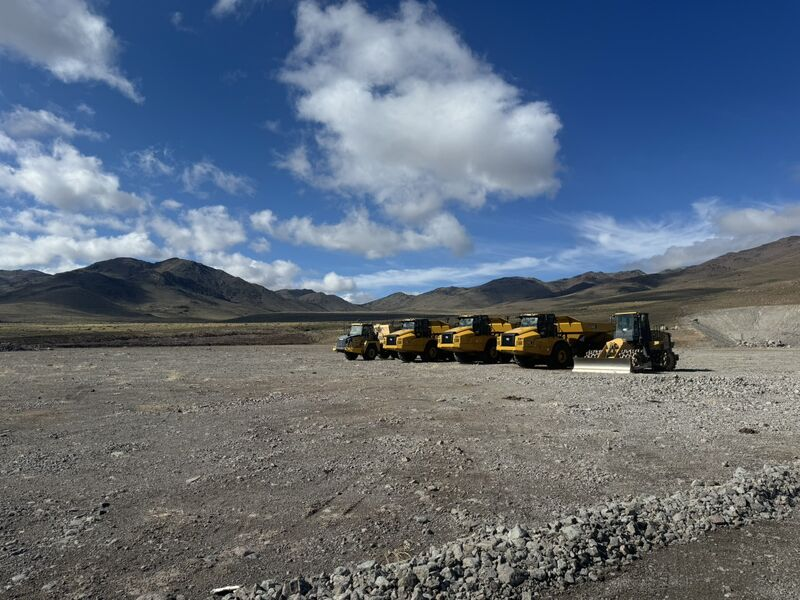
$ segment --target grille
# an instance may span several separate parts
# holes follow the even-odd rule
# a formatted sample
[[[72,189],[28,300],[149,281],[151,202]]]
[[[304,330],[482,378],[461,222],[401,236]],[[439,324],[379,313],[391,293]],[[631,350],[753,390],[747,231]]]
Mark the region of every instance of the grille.
[[[348,338],[341,338],[337,340],[336,348],[339,349],[345,349],[345,348],[347,344]]]
[[[397,340],[397,336],[395,335],[391,335],[386,337],[386,345],[396,345]]]
[[[501,345],[505,347],[508,346],[515,346],[516,334],[506,334],[502,335],[502,341]]]
[[[441,339],[442,343],[447,344],[449,344],[453,343],[453,334],[451,333],[443,333]]]

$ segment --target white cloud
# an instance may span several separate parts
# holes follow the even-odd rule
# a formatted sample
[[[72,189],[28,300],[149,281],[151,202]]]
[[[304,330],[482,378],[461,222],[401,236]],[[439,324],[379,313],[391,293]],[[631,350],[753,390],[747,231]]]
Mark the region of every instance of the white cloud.
[[[131,152],[125,157],[126,166],[136,168],[144,174],[151,177],[158,176],[169,176],[174,172],[174,168],[170,152],[165,148],[160,149],[152,147],[142,150]]]
[[[269,240],[263,237],[261,237],[250,243],[249,247],[254,251],[260,253],[264,253],[269,252],[271,248],[271,244]]]
[[[339,295],[343,292],[355,292],[357,285],[354,278],[339,275],[334,272],[329,272],[324,276],[322,280],[306,280],[301,283],[301,288],[307,288],[326,293]]]
[[[114,236],[93,236],[87,235],[80,237],[60,235],[46,235],[34,236],[22,235],[16,232],[0,234],[0,269],[33,268],[50,272],[57,272],[73,269],[91,263],[121,256],[160,257],[158,248],[152,243],[144,232],[134,231],[125,234]]]
[[[800,234],[800,203],[786,203],[739,208],[730,208],[717,199],[712,198],[695,202],[690,213],[659,220],[641,220],[619,221],[607,215],[585,215],[574,222],[577,234],[588,241],[590,245],[578,247],[563,254],[591,256],[596,260],[602,258],[626,261],[626,266],[639,268],[652,272],[698,264],[729,252],[738,251],[774,241],[782,237]]]
[[[183,13],[179,11],[176,11],[170,14],[170,22],[177,31],[184,32],[194,32],[194,29],[190,27],[185,24],[185,17]]]
[[[137,102],[142,102],[143,98],[132,83],[122,74],[116,63],[119,44],[113,32],[103,17],[93,12],[85,0],[4,0],[0,5],[0,44],[35,64],[44,67],[60,80],[67,83],[81,81],[102,81]]]
[[[27,234],[43,234],[80,239],[86,237],[97,237],[97,228],[103,228],[121,232],[128,232],[132,229],[131,225],[118,217],[104,214],[98,215],[89,215],[42,208],[27,208],[16,210],[6,207],[0,210],[0,231],[23,232]]]
[[[0,128],[12,137],[17,139],[24,138],[60,137],[70,138],[77,136],[81,136],[93,139],[104,139],[104,135],[90,129],[81,129],[73,122],[64,119],[46,110],[32,110],[25,107],[15,106],[13,110],[0,114]]]
[[[449,213],[440,213],[433,216],[419,228],[408,228],[396,230],[372,221],[365,209],[351,211],[342,221],[334,224],[316,224],[308,217],[293,217],[283,221],[277,220],[271,211],[262,211],[251,216],[251,223],[257,228],[283,240],[300,245],[310,245],[332,250],[356,253],[371,259],[381,258],[409,251],[417,251],[444,246],[459,255],[471,249],[471,243],[465,228]]]
[[[166,199],[160,203],[161,207],[162,207],[168,210],[178,210],[182,208],[183,204],[173,199]]]
[[[217,18],[223,18],[233,16],[244,16],[258,4],[264,0],[216,0],[211,10],[211,14]]]
[[[255,191],[249,178],[224,171],[208,160],[204,160],[184,169],[181,178],[186,191],[202,197],[206,195],[203,188],[209,183],[231,195],[247,194],[252,195]]]
[[[118,177],[103,170],[102,161],[95,157],[82,155],[75,147],[58,139],[48,151],[36,143],[15,144],[17,167],[0,162],[0,189],[12,195],[23,193],[34,197],[37,201],[66,210],[76,211],[90,209],[105,211],[126,211],[144,208],[145,201],[135,195],[121,190]]]
[[[151,227],[163,240],[172,253],[187,255],[191,253],[206,253],[220,251],[247,240],[243,225],[229,215],[226,207],[218,205],[188,210],[180,214],[178,222],[160,215],[154,217],[150,222]]]
[[[92,107],[87,104],[82,102],[76,107],[78,111],[89,117],[93,117],[95,115],[95,111]]]
[[[457,201],[476,208],[484,204],[489,193],[513,199],[554,193],[558,188],[556,135],[562,125],[546,102],[524,100],[522,92],[499,77],[488,64],[476,57],[453,30],[427,5],[405,1],[396,15],[384,18],[368,13],[361,4],[351,1],[322,8],[315,1],[301,1],[297,14],[297,43],[280,77],[299,91],[297,117],[316,126],[315,144],[296,148],[283,165],[316,185],[348,193],[364,194],[378,202],[390,215],[413,223],[440,211],[447,201]]]
[[[238,253],[212,252],[200,253],[201,261],[210,266],[221,269],[231,274],[251,282],[259,284],[270,289],[277,289],[293,287],[295,278],[300,274],[300,269],[294,262],[283,260],[277,260],[269,263],[256,260]]]

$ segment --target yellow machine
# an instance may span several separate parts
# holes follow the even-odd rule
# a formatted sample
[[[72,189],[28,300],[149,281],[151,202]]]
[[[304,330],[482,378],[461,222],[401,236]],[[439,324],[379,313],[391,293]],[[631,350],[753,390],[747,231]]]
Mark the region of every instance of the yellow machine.
[[[440,351],[452,352],[459,363],[470,363],[478,361],[488,364],[499,362],[508,362],[512,356],[507,354],[502,355],[497,352],[497,339],[499,335],[512,329],[513,325],[506,320],[498,317],[490,317],[486,315],[467,315],[459,317],[459,325],[443,333],[440,338],[438,346]]]
[[[611,319],[614,326],[614,338],[606,344],[602,350],[587,352],[585,358],[576,360],[572,371],[579,372],[620,373],[640,372],[645,370],[660,371],[671,371],[675,369],[679,356],[674,351],[671,335],[667,332],[651,330],[648,313],[627,312],[615,314]]]
[[[503,355],[513,356],[520,367],[530,368],[540,364],[545,364],[551,368],[570,368],[573,364],[573,357],[582,356],[591,349],[600,350],[611,339],[614,326],[609,323],[589,323],[566,316],[557,316],[551,313],[529,313],[520,316],[520,326],[501,335],[497,350]]]
[[[344,353],[346,360],[354,360],[360,355],[365,360],[371,361],[377,357],[384,358],[389,358],[390,354],[383,349],[379,332],[384,332],[390,326],[384,325],[376,325],[368,323],[353,323],[346,334],[339,336],[333,351]]]
[[[440,353],[437,344],[438,336],[450,329],[450,324],[443,321],[424,318],[412,318],[402,321],[399,330],[387,335],[383,348],[387,352],[396,353],[403,362],[412,362],[419,356],[423,362],[430,362],[445,358],[444,353]]]

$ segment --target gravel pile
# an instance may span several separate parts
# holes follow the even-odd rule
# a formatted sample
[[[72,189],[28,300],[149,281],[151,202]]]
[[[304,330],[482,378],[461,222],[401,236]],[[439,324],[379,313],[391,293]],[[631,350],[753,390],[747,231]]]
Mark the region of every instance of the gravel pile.
[[[791,345],[786,344],[781,340],[774,340],[771,339],[767,340],[738,340],[736,345],[741,347],[758,348],[791,348]]]
[[[250,587],[231,586],[212,591],[212,596],[231,600],[327,598],[341,599],[440,598],[532,598],[544,587],[560,588],[581,582],[602,580],[607,573],[639,558],[651,549],[694,540],[705,533],[723,527],[739,527],[760,519],[776,519],[785,516],[800,496],[800,462],[790,466],[766,466],[754,475],[737,468],[732,479],[721,485],[694,481],[689,489],[666,497],[642,496],[622,501],[609,501],[551,522],[546,526],[529,531],[518,525],[510,529],[500,525],[399,562],[381,564],[371,560],[351,567],[339,567],[330,574],[322,574],[309,578],[299,577],[286,581],[267,580]]]

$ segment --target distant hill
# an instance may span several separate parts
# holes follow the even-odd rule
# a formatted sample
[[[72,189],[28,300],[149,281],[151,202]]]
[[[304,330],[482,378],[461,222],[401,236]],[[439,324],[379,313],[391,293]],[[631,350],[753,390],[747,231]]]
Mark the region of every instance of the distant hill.
[[[309,320],[329,319],[334,313],[344,321],[351,316],[421,314],[442,315],[476,311],[502,315],[512,315],[530,311],[548,311],[597,319],[624,308],[650,311],[661,322],[704,311],[750,306],[800,304],[800,236],[793,236],[751,249],[727,254],[695,266],[649,274],[637,270],[612,273],[590,272],[546,283],[533,277],[504,277],[471,287],[442,287],[417,295],[399,292],[362,305],[354,305],[339,297],[305,289],[270,290],[200,263],[176,258],[154,263],[128,258],[107,260],[82,269],[51,275],[35,271],[0,271],[0,320],[22,321],[85,319],[112,320],[246,320],[249,316],[261,320],[280,320],[281,313],[296,319],[312,312],[317,316]]]
[[[87,267],[50,276],[36,271],[0,271],[0,317],[16,320],[95,317],[109,319],[219,320],[273,312],[315,312],[331,310],[351,310],[355,307],[340,298],[305,290],[295,296],[290,289],[281,294],[197,262],[175,258],[156,263],[129,258],[118,258],[93,264]]]
[[[473,287],[447,287],[416,295],[397,293],[365,304],[364,308],[405,312],[468,312],[477,310],[504,315],[530,311],[551,311],[599,318],[618,310],[635,308],[652,312],[658,318],[666,320],[702,310],[762,305],[800,304],[800,236],[792,236],[751,249],[727,254],[698,265],[651,274],[636,270],[611,273],[591,272],[546,283],[534,278],[510,277],[498,279]]]

